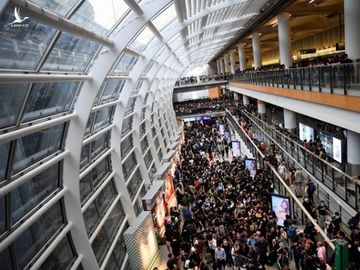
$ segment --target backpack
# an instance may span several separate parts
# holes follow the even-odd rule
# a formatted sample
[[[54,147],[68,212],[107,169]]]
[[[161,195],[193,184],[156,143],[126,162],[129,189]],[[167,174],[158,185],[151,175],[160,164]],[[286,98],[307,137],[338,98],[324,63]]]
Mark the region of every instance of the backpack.
[[[309,183],[309,191],[312,195],[316,190],[316,185],[315,187],[314,183],[310,182],[312,183]]]

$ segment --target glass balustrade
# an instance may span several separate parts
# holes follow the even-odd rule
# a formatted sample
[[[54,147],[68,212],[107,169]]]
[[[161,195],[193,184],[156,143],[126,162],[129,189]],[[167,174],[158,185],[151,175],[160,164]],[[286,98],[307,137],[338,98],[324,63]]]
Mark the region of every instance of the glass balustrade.
[[[330,163],[322,159],[299,144],[286,135],[271,127],[263,121],[247,112],[243,111],[243,115],[247,117],[256,127],[258,127],[260,132],[262,131],[269,136],[292,157],[313,176],[336,194],[349,205],[356,210],[359,209],[359,204],[358,185],[351,178],[351,177]]]
[[[302,90],[349,95],[357,95],[360,90],[360,63],[349,63],[345,64],[341,64],[299,68],[283,69],[264,71],[248,71],[244,73],[240,73],[225,75],[226,79],[231,79],[242,83],[253,84],[271,87],[276,87]]]

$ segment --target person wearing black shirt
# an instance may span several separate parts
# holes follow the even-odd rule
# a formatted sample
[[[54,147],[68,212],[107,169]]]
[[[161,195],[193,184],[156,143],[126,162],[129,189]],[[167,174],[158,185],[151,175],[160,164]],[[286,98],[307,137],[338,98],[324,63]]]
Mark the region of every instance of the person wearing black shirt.
[[[338,231],[340,231],[340,225],[342,221],[340,216],[338,212],[335,212],[335,216],[333,217],[334,233],[335,234],[337,234]]]
[[[177,259],[172,255],[174,254],[168,254],[167,268],[168,270],[172,270],[176,269],[177,265],[176,267],[177,263]]]
[[[323,230],[324,228],[324,227],[326,219],[327,209],[328,209],[327,206],[326,206],[324,201],[321,201],[319,206],[317,208],[319,220],[319,225]]]

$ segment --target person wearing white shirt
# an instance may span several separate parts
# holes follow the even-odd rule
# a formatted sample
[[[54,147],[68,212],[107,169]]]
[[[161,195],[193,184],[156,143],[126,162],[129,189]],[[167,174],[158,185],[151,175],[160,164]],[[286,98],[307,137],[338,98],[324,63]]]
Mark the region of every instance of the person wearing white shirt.
[[[221,269],[225,269],[226,263],[226,253],[223,247],[222,246],[218,246],[215,250],[215,259],[218,269],[223,270]]]

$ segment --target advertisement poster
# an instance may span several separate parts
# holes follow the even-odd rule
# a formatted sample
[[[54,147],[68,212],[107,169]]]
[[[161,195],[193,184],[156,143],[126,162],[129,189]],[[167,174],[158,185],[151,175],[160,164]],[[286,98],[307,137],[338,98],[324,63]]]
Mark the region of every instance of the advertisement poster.
[[[280,226],[284,226],[284,222],[286,218],[286,214],[287,215],[291,216],[291,210],[289,197],[287,197],[276,195],[271,195],[272,210],[274,211],[277,218],[277,225]]]
[[[245,168],[249,170],[250,174],[250,176],[253,180],[256,176],[257,170],[257,163],[255,159],[245,159]]]
[[[167,203],[170,201],[174,194],[174,187],[173,182],[173,178],[169,172],[166,176],[165,189],[165,199]]]
[[[322,132],[320,132],[320,140],[325,149],[327,155],[331,157],[333,157],[333,137],[330,135],[326,133]]]
[[[306,139],[308,141],[313,141],[314,139],[314,129],[308,126],[301,123],[299,123],[299,137],[301,141],[304,141]]]
[[[232,141],[232,152],[234,157],[239,157],[241,155],[240,146],[240,142],[238,141]]]

